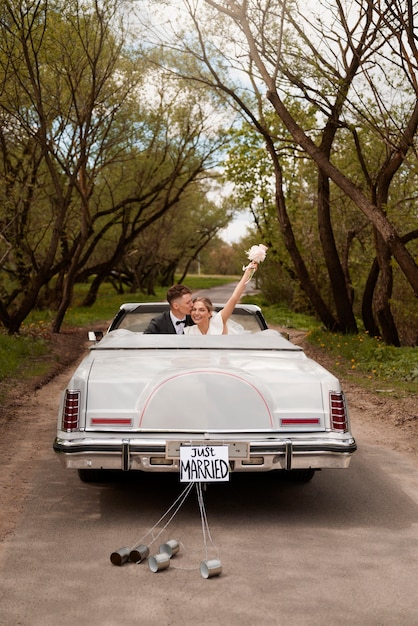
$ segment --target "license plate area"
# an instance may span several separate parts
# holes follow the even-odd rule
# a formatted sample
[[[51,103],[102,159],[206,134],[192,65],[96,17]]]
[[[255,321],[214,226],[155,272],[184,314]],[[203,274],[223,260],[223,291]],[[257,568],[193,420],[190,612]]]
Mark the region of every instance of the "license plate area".
[[[249,460],[249,444],[245,442],[233,442],[201,440],[188,440],[186,441],[166,441],[166,450],[165,455],[167,459],[176,459],[180,458],[180,448],[183,446],[198,446],[203,447],[228,446],[229,450],[228,454],[230,459],[236,459]]]

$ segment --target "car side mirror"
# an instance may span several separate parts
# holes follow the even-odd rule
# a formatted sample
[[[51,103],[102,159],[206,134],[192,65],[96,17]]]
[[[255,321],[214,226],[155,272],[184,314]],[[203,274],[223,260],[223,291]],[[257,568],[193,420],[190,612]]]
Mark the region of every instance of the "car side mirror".
[[[104,335],[103,331],[89,331],[88,333],[88,337],[89,341],[93,341],[96,342],[100,341],[103,337]]]

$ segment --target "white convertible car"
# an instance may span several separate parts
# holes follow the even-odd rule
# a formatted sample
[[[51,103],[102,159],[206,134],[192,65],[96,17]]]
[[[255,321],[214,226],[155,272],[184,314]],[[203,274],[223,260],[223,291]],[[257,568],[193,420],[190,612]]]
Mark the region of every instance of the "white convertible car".
[[[288,477],[301,481],[309,481],[317,470],[328,468],[348,468],[356,443],[351,433],[347,405],[338,380],[277,331],[268,329],[260,309],[253,305],[238,305],[231,319],[241,326],[241,333],[219,336],[157,335],[142,334],[150,319],[168,307],[165,303],[141,304],[123,304],[104,337],[94,343],[74,374],[62,395],[58,419],[58,431],[53,446],[65,468],[77,469],[82,480],[95,482],[107,474],[103,470],[158,472],[180,472],[181,454],[188,447],[206,450],[227,450],[228,472],[262,472],[278,470]]]

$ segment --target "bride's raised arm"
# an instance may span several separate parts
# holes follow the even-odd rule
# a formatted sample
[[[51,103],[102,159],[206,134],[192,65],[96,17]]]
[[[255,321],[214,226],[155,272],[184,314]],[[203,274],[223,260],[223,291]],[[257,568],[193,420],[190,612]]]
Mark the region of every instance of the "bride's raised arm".
[[[228,300],[224,307],[220,312],[224,325],[225,326],[227,321],[233,312],[236,305],[239,301],[245,289],[246,285],[251,278],[255,270],[257,270],[258,264],[255,262],[251,262],[246,268],[242,277],[240,281],[235,288],[231,296]]]

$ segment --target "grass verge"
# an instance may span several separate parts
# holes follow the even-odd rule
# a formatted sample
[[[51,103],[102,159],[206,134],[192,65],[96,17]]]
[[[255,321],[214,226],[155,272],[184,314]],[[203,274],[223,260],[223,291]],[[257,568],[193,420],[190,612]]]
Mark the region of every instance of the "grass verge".
[[[20,334],[11,336],[7,334],[4,330],[0,329],[0,383],[9,383],[16,379],[28,379],[48,373],[51,364],[49,360],[44,358],[49,352],[50,327],[55,315],[55,311],[41,310],[34,310],[22,326]],[[165,301],[167,288],[157,288],[154,295],[146,295],[142,293],[117,293],[111,284],[103,283],[97,300],[92,307],[82,307],[81,304],[89,289],[89,284],[81,284],[76,286],[73,306],[68,309],[64,321],[63,328],[93,328],[97,325],[101,326],[111,320],[123,302]],[[187,277],[187,284],[192,289],[205,289],[236,281],[237,277],[191,275]],[[0,386],[0,404],[4,399],[6,385],[3,390]]]
[[[0,331],[0,383],[11,382],[16,379],[23,380],[27,380],[35,376],[39,376],[46,375],[51,367],[50,361],[43,359],[39,359],[48,353],[48,340],[44,337],[42,328],[35,325],[30,328],[31,331],[21,335],[12,337]],[[0,403],[2,403],[7,392],[7,387],[0,387]]]
[[[332,357],[333,361],[333,372],[338,376],[350,374],[352,380],[363,387],[377,391],[403,394],[408,393],[417,393],[418,373],[418,350],[413,347],[396,347],[385,345],[380,337],[371,337],[365,332],[360,332],[356,335],[343,335],[320,329],[316,329],[309,333],[308,341]]]
[[[328,331],[324,329],[318,320],[309,316],[296,314],[278,305],[267,306],[261,296],[251,299],[261,306],[268,323],[299,330],[307,331],[307,341],[332,359],[331,371],[339,378],[349,377],[352,382],[371,391],[398,395],[417,394],[418,372],[418,351],[416,347],[396,347],[385,345],[380,337],[372,337],[366,332],[360,332],[356,335],[345,335]]]
[[[242,300],[260,305],[268,323],[307,332],[307,341],[333,359],[332,372],[341,378],[348,375],[353,382],[371,390],[396,392],[400,394],[416,393],[418,378],[418,350],[414,348],[395,348],[384,344],[380,338],[370,337],[366,332],[355,335],[343,335],[326,331],[316,319],[307,315],[297,314],[279,305],[268,305],[261,296],[248,296]],[[49,326],[53,319],[54,312],[34,311],[23,326],[21,335],[12,337],[0,331],[0,381],[11,380],[16,377],[27,379],[48,372],[49,359],[39,359],[48,353]],[[78,285],[75,294],[74,305],[68,310],[63,327],[81,327],[92,328],[96,325],[102,325],[110,320],[123,302],[132,301],[164,301],[166,297],[166,288],[158,288],[154,296],[146,296],[141,293],[132,293],[118,294],[110,284],[104,284],[96,303],[91,307],[80,307],[81,303],[88,290],[88,285]],[[189,276],[186,283],[193,289],[204,289],[235,281],[238,277]]]

